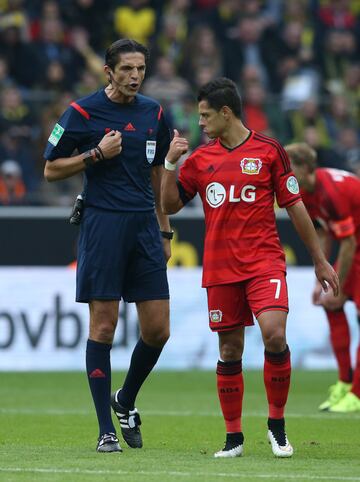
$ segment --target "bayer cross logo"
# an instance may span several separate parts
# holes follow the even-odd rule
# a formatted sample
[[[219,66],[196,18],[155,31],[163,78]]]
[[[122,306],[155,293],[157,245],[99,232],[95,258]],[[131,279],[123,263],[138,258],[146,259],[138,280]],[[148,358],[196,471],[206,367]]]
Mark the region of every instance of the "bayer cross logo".
[[[209,313],[210,321],[213,323],[220,323],[222,320],[223,312],[219,309],[215,310],[210,310]]]
[[[216,208],[220,206],[224,203],[226,196],[226,192],[224,186],[221,184],[216,182],[212,182],[214,183],[209,184],[206,189],[206,199],[208,203],[211,207]]]
[[[256,158],[243,158],[240,163],[240,165],[242,169],[242,173],[245,174],[252,175],[258,175],[262,166],[262,162],[260,159]]]

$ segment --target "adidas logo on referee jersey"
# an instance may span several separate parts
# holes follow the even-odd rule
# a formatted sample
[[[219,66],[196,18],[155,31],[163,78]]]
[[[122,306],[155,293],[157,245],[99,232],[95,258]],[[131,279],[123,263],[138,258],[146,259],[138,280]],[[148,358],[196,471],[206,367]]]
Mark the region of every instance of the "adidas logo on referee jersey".
[[[125,126],[124,130],[127,131],[136,131],[136,128],[131,124],[133,123],[129,123]]]

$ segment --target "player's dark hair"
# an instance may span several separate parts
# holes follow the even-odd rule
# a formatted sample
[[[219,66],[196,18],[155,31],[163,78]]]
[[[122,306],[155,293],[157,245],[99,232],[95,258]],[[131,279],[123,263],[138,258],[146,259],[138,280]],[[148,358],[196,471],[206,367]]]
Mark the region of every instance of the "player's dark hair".
[[[123,38],[125,39],[120,39],[112,43],[107,49],[105,55],[105,64],[109,66],[113,70],[120,59],[119,56],[123,53],[132,53],[139,52],[143,54],[145,58],[145,63],[147,63],[149,59],[149,52],[147,48],[143,45],[131,39]]]
[[[208,101],[209,107],[218,111],[225,106],[229,107],[237,118],[241,118],[242,112],[242,103],[240,94],[234,82],[228,78],[222,77],[209,82],[200,88],[197,99],[199,102],[203,100]]]
[[[317,154],[315,150],[306,143],[295,143],[284,146],[287,153],[292,163],[297,166],[307,165],[310,172],[313,172],[317,166]]]

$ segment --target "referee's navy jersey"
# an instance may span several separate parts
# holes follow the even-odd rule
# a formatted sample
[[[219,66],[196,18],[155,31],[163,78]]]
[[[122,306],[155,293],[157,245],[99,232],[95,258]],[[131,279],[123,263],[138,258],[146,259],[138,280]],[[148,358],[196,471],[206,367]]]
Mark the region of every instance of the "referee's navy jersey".
[[[85,205],[107,210],[118,211],[145,212],[154,210],[154,198],[151,185],[150,174],[152,166],[163,164],[170,142],[170,133],[160,105],[153,99],[137,94],[131,104],[116,103],[110,100],[103,89],[98,91],[71,104],[55,126],[49,138],[44,154],[45,159],[50,161],[64,157],[70,157],[76,149],[80,154],[98,145],[105,134],[112,130],[119,130],[122,135],[122,150],[119,155],[86,168],[85,172]]]

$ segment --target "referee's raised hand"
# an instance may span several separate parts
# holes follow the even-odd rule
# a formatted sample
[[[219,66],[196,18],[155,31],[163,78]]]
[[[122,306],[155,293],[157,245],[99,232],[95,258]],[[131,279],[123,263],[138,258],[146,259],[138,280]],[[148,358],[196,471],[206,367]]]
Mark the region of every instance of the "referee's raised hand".
[[[122,137],[121,133],[117,130],[112,130],[103,137],[99,144],[101,150],[105,159],[110,159],[117,155],[121,153],[122,149]]]

